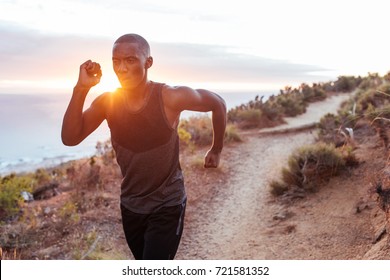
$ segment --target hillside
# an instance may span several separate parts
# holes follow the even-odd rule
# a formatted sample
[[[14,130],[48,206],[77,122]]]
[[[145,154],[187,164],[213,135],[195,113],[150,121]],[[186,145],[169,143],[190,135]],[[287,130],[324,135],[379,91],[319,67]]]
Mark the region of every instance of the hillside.
[[[213,170],[204,170],[200,163],[206,149],[183,149],[181,155],[182,166],[185,173],[188,202],[183,238],[176,259],[389,259],[388,237],[384,231],[385,213],[379,208],[373,187],[375,176],[387,163],[387,154],[373,127],[368,122],[361,122],[355,132],[356,150],[359,165],[323,184],[317,192],[300,194],[292,198],[287,196],[275,197],[270,194],[269,185],[270,181],[280,176],[280,170],[285,164],[291,152],[296,148],[313,142],[316,137],[316,129],[306,126],[328,112],[336,112],[345,95],[311,104],[306,113],[271,132],[257,129],[240,131],[244,142],[229,144],[225,147],[220,168]],[[1,241],[4,258],[33,259],[125,259],[132,258],[122,231],[119,208],[119,191],[120,178],[118,169],[111,156],[106,154],[101,158],[87,159],[68,163],[52,171],[47,171],[58,185],[42,194],[42,198],[25,204],[21,218],[1,225]],[[307,129],[298,129],[302,124]]]
[[[364,124],[356,133],[357,148],[356,153],[361,164],[346,173],[332,179],[321,187],[319,191],[314,193],[301,194],[294,199],[285,197],[276,198],[269,193],[269,182],[280,175],[280,169],[286,164],[288,157],[295,148],[315,142],[316,134],[314,129],[300,129],[309,126],[313,121],[318,120],[319,112],[325,113],[335,111],[346,96],[340,96],[326,101],[312,104],[307,112],[284,125],[273,129],[253,130],[245,136],[244,143],[226,148],[223,166],[224,180],[218,179],[198,186],[190,185],[190,198],[194,197],[189,210],[187,229],[178,256],[183,259],[388,259],[390,255],[386,243],[386,238],[379,237],[385,223],[384,212],[378,208],[375,195],[372,190],[373,176],[386,165],[387,156],[375,132],[368,124]]]

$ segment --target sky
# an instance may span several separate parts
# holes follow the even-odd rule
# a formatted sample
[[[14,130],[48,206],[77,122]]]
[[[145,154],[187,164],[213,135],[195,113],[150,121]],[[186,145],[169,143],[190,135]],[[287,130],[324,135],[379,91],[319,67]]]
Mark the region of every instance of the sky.
[[[383,0],[316,0],[276,0],[268,1],[234,0],[191,0],[187,1],[171,0],[66,0],[0,0],[0,93],[54,93],[71,91],[77,80],[79,65],[90,58],[102,65],[103,75],[101,82],[94,90],[99,91],[112,90],[119,85],[112,69],[111,52],[113,42],[120,36],[127,33],[138,33],[150,42],[154,64],[149,73],[149,79],[173,85],[184,85],[207,88],[213,90],[278,90],[288,85],[296,86],[302,83],[323,82],[334,80],[341,75],[366,75],[372,73],[386,74],[390,69],[388,55],[390,48],[388,36],[388,4]]]

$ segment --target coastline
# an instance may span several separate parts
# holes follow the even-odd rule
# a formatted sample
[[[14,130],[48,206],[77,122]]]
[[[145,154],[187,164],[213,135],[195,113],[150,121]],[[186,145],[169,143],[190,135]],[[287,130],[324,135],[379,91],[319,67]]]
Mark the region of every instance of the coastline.
[[[24,173],[33,172],[37,169],[42,168],[51,168],[69,161],[91,157],[96,153],[96,143],[107,141],[110,137],[108,126],[105,122],[94,132],[81,143],[74,147],[68,147],[63,145],[60,138],[60,131],[63,114],[69,101],[69,94],[10,94],[0,93],[0,103],[4,104],[4,108],[0,113],[0,151],[0,176],[5,176],[14,173]],[[219,93],[226,101],[229,109],[254,99],[256,95],[264,95],[266,98],[276,92],[270,92],[238,91],[236,92],[223,92]],[[195,113],[186,111],[182,113],[181,119],[185,119],[201,113]],[[85,104],[86,109],[96,96],[96,94],[92,93],[88,97]],[[19,104],[26,104],[24,107]]]

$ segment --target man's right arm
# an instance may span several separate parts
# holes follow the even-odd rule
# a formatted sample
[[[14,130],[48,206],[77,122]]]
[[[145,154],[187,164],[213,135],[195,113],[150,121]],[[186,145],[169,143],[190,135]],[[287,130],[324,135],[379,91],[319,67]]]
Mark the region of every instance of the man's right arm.
[[[99,83],[101,75],[100,67],[98,64],[94,63],[89,60],[84,63],[80,66],[79,80],[74,88],[72,97],[64,116],[61,135],[63,143],[68,146],[73,146],[78,144],[86,138],[90,134],[101,124],[105,117],[104,94],[98,97],[84,113],[83,108],[86,97],[91,87]],[[98,66],[98,71],[92,76],[89,72],[93,71]]]

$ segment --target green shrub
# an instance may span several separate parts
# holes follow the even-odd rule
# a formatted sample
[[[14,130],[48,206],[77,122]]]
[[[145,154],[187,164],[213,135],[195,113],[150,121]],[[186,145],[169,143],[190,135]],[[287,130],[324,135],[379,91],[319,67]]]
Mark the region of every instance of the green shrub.
[[[288,186],[284,183],[276,180],[272,180],[270,184],[271,192],[272,195],[277,196],[284,194],[288,189]]]
[[[3,221],[13,216],[18,213],[23,203],[23,199],[21,195],[22,191],[30,192],[32,191],[34,182],[30,177],[26,176],[16,176],[15,173],[7,176],[0,179],[0,220]]]
[[[390,82],[390,71],[386,73],[383,77],[383,78],[386,82]]]
[[[345,166],[357,166],[359,163],[359,161],[356,156],[354,152],[354,147],[350,146],[344,146],[342,150],[341,151],[342,156],[344,161],[345,161]]]
[[[359,77],[349,76],[339,76],[337,80],[334,83],[334,87],[335,91],[348,92],[352,91],[353,90],[357,87],[359,86],[362,81],[363,80]]]
[[[236,126],[232,124],[228,124],[225,131],[224,141],[225,143],[236,142],[242,142],[242,140],[237,130]]]
[[[379,108],[390,105],[390,84],[387,83],[382,85],[377,88],[370,88],[364,91],[360,91],[357,95],[356,97],[357,101],[357,109],[358,113],[363,114],[367,113],[366,112],[370,107]]]
[[[259,98],[257,95],[254,100],[236,107],[228,111],[228,122],[237,123],[239,127],[244,129],[270,127],[283,123],[283,117],[293,117],[305,113],[309,102],[312,102],[325,99],[327,95],[322,85],[315,84],[311,87],[303,83],[297,90],[287,85],[283,90],[280,90],[280,94],[270,96],[267,101],[263,102],[263,97]]]
[[[48,171],[47,169],[40,168],[36,170],[34,174],[34,177],[37,182],[37,185],[42,185],[46,184],[52,180],[52,176]]]
[[[179,138],[182,145],[189,146],[195,145],[202,146],[208,146],[212,144],[213,138],[213,130],[212,123],[211,119],[207,116],[202,116],[198,117],[190,117],[192,118],[182,120],[179,125],[178,132]],[[227,124],[224,137],[224,143],[235,142],[240,142],[242,141],[235,125],[233,124]]]
[[[378,73],[368,73],[368,74],[366,77],[360,78],[360,82],[358,86],[359,89],[365,90],[375,88],[381,85],[384,81],[384,79],[380,77]]]
[[[189,144],[191,140],[191,134],[184,129],[183,127],[179,127],[178,129],[178,133],[181,144],[182,143],[186,145],[190,145]]]
[[[340,130],[342,126],[342,124],[340,120],[340,117],[333,114],[328,113],[321,118],[319,123],[317,125],[318,132],[318,136],[317,140],[321,141],[325,143],[337,145],[336,144],[344,140],[344,137],[340,134]]]
[[[270,98],[261,108],[262,113],[266,120],[268,120],[272,123],[279,123],[283,122],[283,116],[284,112],[283,109],[280,104],[279,104],[272,98]]]
[[[325,182],[330,178],[339,174],[339,172],[345,168],[346,163],[340,151],[336,149],[333,145],[329,145],[324,143],[319,143],[312,145],[304,146],[296,150],[288,159],[288,167],[282,168],[282,183],[274,182],[271,185],[271,192],[278,195],[290,189],[299,188],[306,190],[315,190],[320,185]]]
[[[365,117],[369,119],[367,120],[374,121],[377,119],[383,118],[384,119],[390,119],[390,104],[387,105],[380,108],[376,108],[372,106],[369,106],[366,111],[365,113]]]
[[[276,103],[278,104],[281,109],[280,113],[284,116],[289,117],[293,117],[302,114],[306,111],[307,104],[304,102],[303,95],[298,92],[295,91],[295,92],[278,95],[276,99]]]
[[[228,112],[228,122],[236,124],[239,128],[244,129],[261,128],[274,126],[274,125],[279,123],[283,123],[283,117],[284,111],[282,107],[277,103],[273,101],[267,101],[265,104],[260,101],[256,101],[254,102],[249,102],[248,104],[244,104],[233,109]]]
[[[262,114],[261,110],[257,109],[246,109],[248,110],[244,110],[238,111],[237,115],[237,119],[239,127],[245,129],[255,128],[260,126],[262,119]]]
[[[319,85],[315,84],[311,87],[309,85],[305,84],[301,84],[300,89],[301,92],[303,96],[303,101],[306,103],[314,102],[326,99],[328,97],[327,96],[324,89],[322,89]]]
[[[194,116],[187,119],[182,120],[179,125],[179,130],[183,129],[185,131],[190,134],[191,142],[197,145],[202,146],[209,145],[212,143],[213,135],[212,124],[211,119],[207,116]]]

